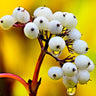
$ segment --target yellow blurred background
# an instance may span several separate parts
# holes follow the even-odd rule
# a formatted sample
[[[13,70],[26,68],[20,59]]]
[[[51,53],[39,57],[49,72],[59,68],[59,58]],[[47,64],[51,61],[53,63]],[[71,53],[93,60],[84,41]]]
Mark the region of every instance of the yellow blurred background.
[[[50,8],[53,12],[57,11],[72,12],[76,16],[78,20],[78,24],[76,28],[82,33],[82,37],[81,39],[85,40],[87,42],[90,49],[88,53],[86,55],[90,57],[96,65],[96,0],[14,0],[0,0],[0,18],[5,15],[11,15],[14,8],[18,7],[19,6],[23,7],[30,12],[31,15],[33,15],[33,11],[38,7],[40,6],[44,6],[44,5]],[[24,36],[22,28],[11,28],[10,30],[4,31],[4,30],[0,28],[0,72],[6,72],[13,73],[20,76],[26,80],[27,82],[30,77],[30,80],[33,76],[34,69],[40,53],[40,47],[37,39],[33,40],[31,40],[27,38]],[[57,81],[55,81],[51,80],[48,76],[48,69],[53,66],[55,65],[58,66],[59,64],[51,57],[47,55],[46,56],[41,67],[39,77],[42,77],[42,81],[40,86],[38,92],[37,96],[67,96],[65,88],[62,82],[62,79]],[[89,84],[82,85],[78,85],[77,90],[77,92],[75,96],[96,96],[96,67],[92,73],[91,71],[91,80],[93,80],[87,83]],[[11,96],[28,96],[28,95],[25,89],[19,82],[12,80],[12,81],[8,79],[8,81],[12,83],[12,87],[11,90],[8,90],[11,92]],[[2,81],[6,79],[4,79],[0,81],[0,96],[8,96],[10,95],[3,95],[2,90],[7,90],[4,86],[6,86],[4,82]],[[64,51],[60,58],[65,57],[69,54]],[[10,86],[9,84],[7,87]],[[7,91],[3,91],[6,92],[8,92]]]

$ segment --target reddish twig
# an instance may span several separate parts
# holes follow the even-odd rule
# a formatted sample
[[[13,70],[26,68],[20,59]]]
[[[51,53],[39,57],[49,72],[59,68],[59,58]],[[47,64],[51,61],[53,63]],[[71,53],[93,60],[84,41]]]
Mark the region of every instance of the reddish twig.
[[[38,39],[39,43],[41,47],[42,50],[44,47],[41,39],[39,37]]]
[[[42,49],[41,47],[41,52],[38,60],[36,65],[34,73],[31,87],[32,91],[33,92],[29,95],[32,96],[36,96],[37,90],[41,82],[41,78],[38,83],[38,78],[41,65],[43,61],[45,55],[48,48],[48,43],[52,35],[51,33],[49,37],[46,41],[46,43],[44,48]],[[42,47],[41,43],[42,44],[39,39],[39,42]]]
[[[27,82],[26,84],[26,81],[20,77],[16,75],[8,73],[0,73],[0,78],[10,78],[14,79],[18,81],[26,88],[27,92],[29,92],[29,87]]]
[[[25,25],[24,23],[23,25],[17,24],[12,25],[15,27],[24,27]]]

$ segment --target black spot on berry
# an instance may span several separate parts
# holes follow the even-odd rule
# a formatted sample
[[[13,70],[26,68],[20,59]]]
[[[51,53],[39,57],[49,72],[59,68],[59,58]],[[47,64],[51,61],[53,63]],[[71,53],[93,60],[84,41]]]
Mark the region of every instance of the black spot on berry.
[[[57,45],[56,48],[59,49],[60,49],[60,45]]]
[[[54,79],[56,76],[56,74],[53,74]]]
[[[34,28],[31,28],[31,31],[34,31]]]
[[[17,10],[20,11],[20,7],[19,6]]]
[[[60,24],[57,24],[57,27],[60,27]]]
[[[43,9],[44,9],[44,7],[40,8]]]
[[[89,48],[88,47],[84,50],[87,51],[88,51]]]
[[[90,64],[90,62],[88,62],[88,67]]]
[[[77,70],[74,68],[71,70],[74,72]]]
[[[63,14],[64,18],[66,15],[67,14]]]
[[[75,18],[76,20],[76,16],[72,16]]]
[[[43,20],[40,20],[40,23],[43,23]]]
[[[0,21],[2,24],[3,22],[3,20]]]

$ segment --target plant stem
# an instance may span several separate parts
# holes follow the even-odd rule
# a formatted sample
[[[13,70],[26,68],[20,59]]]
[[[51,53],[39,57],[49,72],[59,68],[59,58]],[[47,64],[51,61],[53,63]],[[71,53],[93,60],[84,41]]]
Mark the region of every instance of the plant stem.
[[[8,73],[0,73],[0,79],[1,77],[4,78],[2,77],[6,78],[10,78],[14,79],[18,81],[22,84],[23,84],[23,85],[26,89],[28,93],[29,91],[29,87],[27,82],[26,84],[26,81],[20,77],[16,75]]]
[[[41,52],[38,60],[36,65],[34,73],[32,83],[32,87],[31,85],[32,91],[33,93],[37,91],[36,90],[38,85],[38,79],[40,68],[41,65],[45,55],[46,51],[45,50],[41,50]]]
[[[45,55],[48,48],[48,43],[52,35],[51,33],[49,37],[46,41],[45,47],[42,48],[43,45],[41,45],[43,43],[39,42],[40,43],[41,47],[41,52],[38,60],[36,65],[34,73],[32,82],[31,86],[31,90],[32,90],[31,94],[28,95],[31,96],[36,96],[37,91],[41,81],[41,78],[38,83],[38,78],[41,65]],[[40,40],[39,39],[39,41],[40,41]]]

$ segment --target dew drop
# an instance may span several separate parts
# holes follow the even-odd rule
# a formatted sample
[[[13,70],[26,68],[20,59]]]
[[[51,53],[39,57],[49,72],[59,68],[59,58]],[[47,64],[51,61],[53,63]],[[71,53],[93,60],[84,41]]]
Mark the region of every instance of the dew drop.
[[[68,88],[67,90],[67,94],[70,96],[74,95],[76,92],[76,87],[72,88]]]
[[[56,57],[60,56],[61,55],[61,51],[52,51],[52,54]]]

